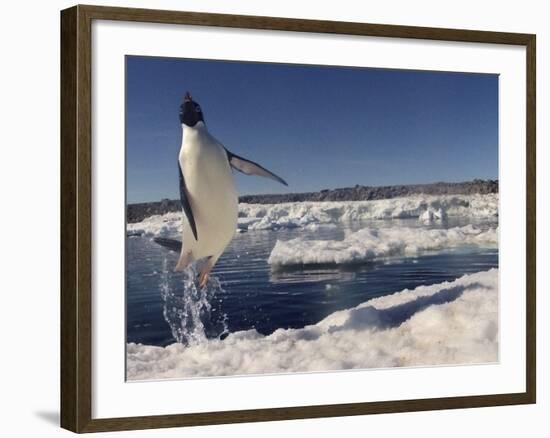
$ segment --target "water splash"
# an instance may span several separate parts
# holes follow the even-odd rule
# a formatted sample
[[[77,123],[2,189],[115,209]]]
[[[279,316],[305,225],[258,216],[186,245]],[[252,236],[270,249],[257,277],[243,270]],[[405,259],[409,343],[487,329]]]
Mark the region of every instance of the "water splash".
[[[192,264],[180,274],[174,275],[168,268],[168,260],[164,258],[160,287],[161,297],[164,303],[163,308],[164,318],[170,327],[172,334],[176,341],[185,345],[196,345],[204,342],[210,338],[221,338],[228,332],[226,317],[220,310],[221,296],[225,293],[217,277],[210,276],[206,287],[200,289],[197,284],[197,273],[196,266]]]

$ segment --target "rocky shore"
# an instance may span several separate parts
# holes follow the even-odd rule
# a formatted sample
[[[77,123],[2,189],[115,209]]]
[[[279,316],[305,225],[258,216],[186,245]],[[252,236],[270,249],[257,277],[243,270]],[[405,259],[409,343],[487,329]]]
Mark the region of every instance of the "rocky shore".
[[[317,192],[253,195],[247,195],[239,197],[239,202],[253,204],[274,204],[292,202],[315,201],[319,202],[328,201],[357,201],[387,199],[420,194],[438,195],[479,194],[499,193],[498,180],[484,180],[477,179],[467,182],[451,183],[441,182],[428,184],[382,186],[375,187],[358,185],[354,187],[327,189]],[[169,212],[181,210],[181,205],[179,200],[164,199],[159,202],[127,204],[127,219],[128,223],[138,222],[149,216],[163,214]]]

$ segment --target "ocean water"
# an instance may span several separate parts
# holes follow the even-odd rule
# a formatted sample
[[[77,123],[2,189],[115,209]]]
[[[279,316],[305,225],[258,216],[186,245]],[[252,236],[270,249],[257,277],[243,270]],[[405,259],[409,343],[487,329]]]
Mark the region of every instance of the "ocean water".
[[[367,228],[438,228],[447,229],[469,225],[482,229],[494,228],[498,225],[494,219],[451,218],[446,221],[427,225],[412,218],[366,221],[328,226],[271,230],[256,230],[237,234],[216,265],[207,288],[201,291],[196,288],[194,280],[196,272],[191,269],[183,273],[172,272],[179,254],[158,245],[149,235],[127,237],[127,261],[126,314],[127,342],[166,346],[177,341],[186,344],[200,343],[204,338],[223,338],[229,333],[254,329],[265,336],[280,328],[299,328],[316,323],[336,311],[351,308],[372,298],[383,296],[402,290],[454,280],[462,275],[486,270],[498,266],[498,251],[494,246],[460,245],[412,256],[393,257],[359,263],[335,265],[296,265],[281,267],[270,266],[267,261],[277,241],[298,238],[316,240],[341,241],[351,232]]]

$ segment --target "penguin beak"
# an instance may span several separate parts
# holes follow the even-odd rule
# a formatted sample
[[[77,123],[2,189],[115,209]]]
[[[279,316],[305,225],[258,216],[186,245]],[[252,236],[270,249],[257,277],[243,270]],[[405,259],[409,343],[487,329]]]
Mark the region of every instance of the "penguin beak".
[[[187,91],[184,98],[184,102],[191,102],[192,100],[192,98],[189,92]]]

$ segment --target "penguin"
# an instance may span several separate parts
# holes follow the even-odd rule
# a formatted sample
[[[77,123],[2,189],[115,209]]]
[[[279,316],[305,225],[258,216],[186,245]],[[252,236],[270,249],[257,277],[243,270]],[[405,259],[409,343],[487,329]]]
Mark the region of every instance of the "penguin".
[[[182,127],[182,140],[178,158],[180,199],[184,215],[181,252],[175,270],[182,271],[194,260],[206,259],[199,272],[199,285],[202,289],[207,283],[211,270],[234,236],[237,227],[238,207],[238,195],[233,175],[232,168],[247,175],[256,175],[272,179],[288,187],[286,181],[260,165],[231,152],[207,131],[201,106],[186,92],[180,111],[179,116]]]

